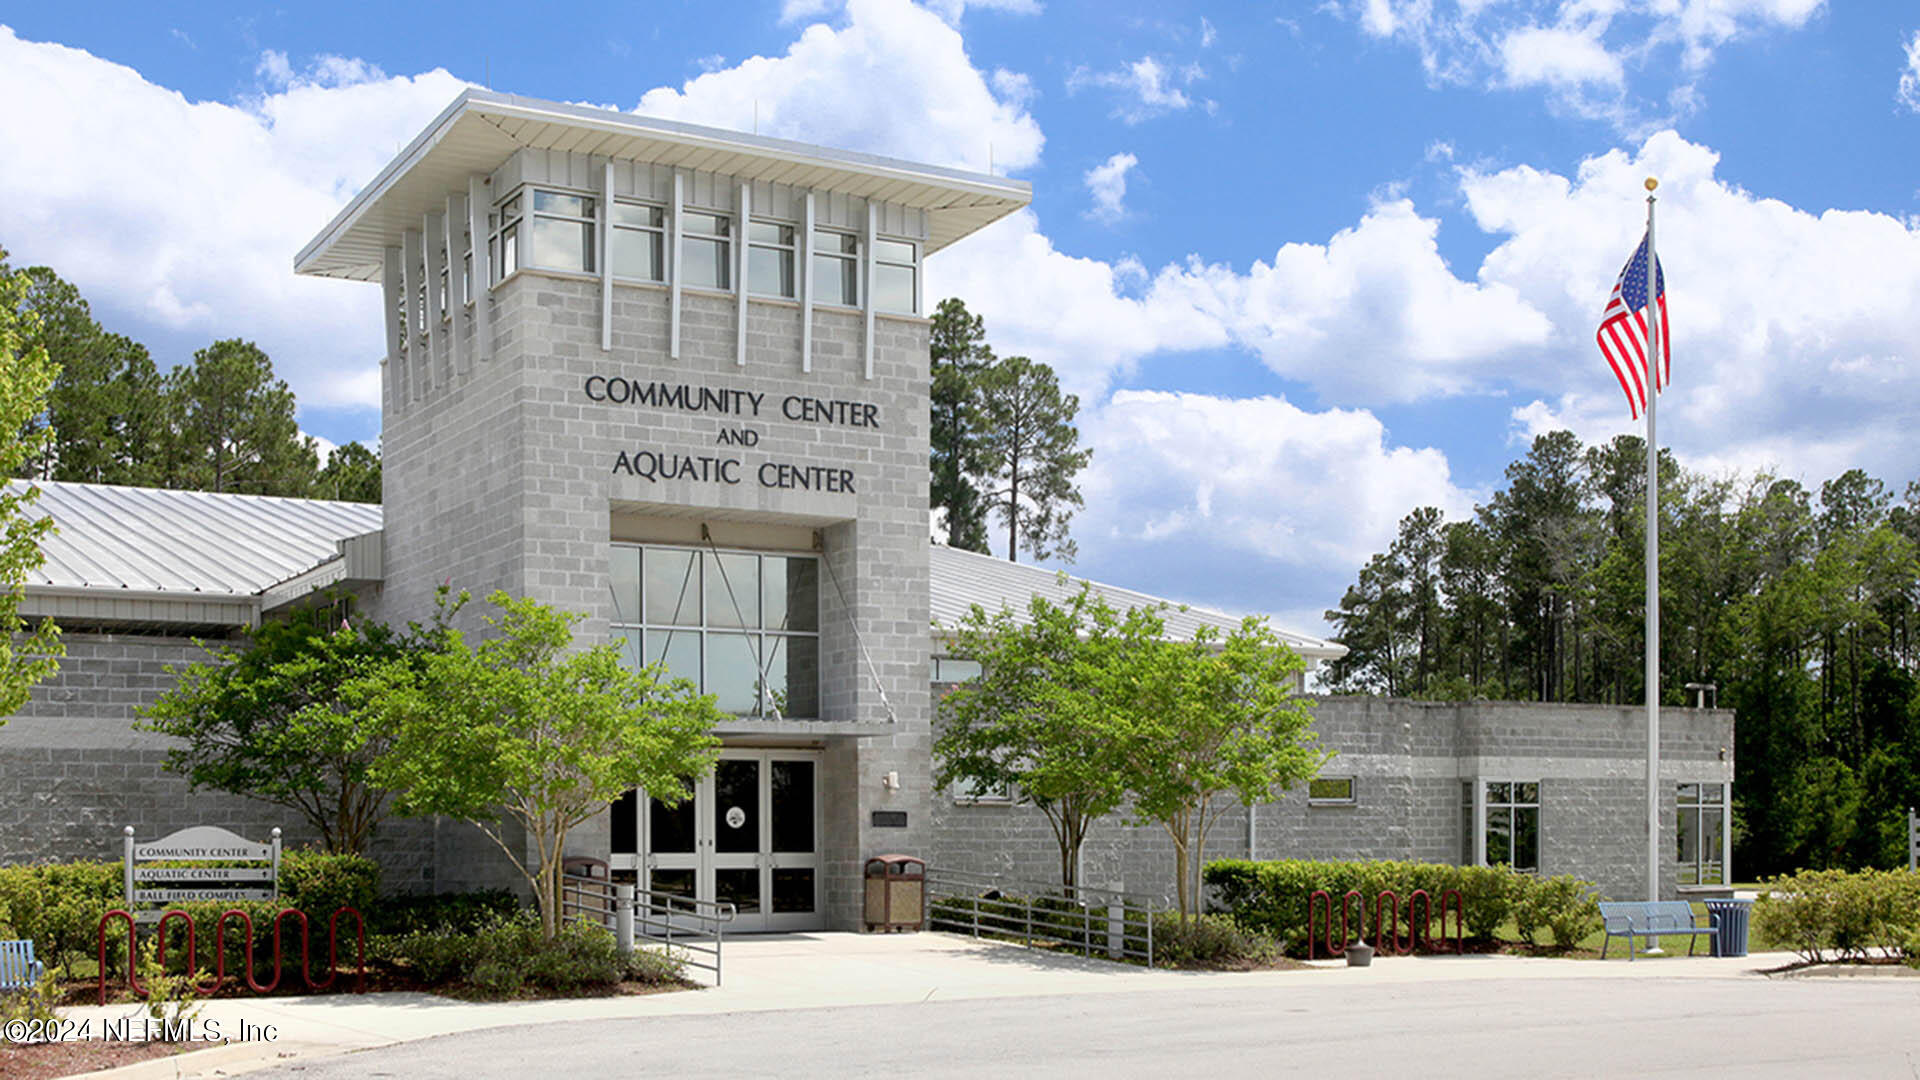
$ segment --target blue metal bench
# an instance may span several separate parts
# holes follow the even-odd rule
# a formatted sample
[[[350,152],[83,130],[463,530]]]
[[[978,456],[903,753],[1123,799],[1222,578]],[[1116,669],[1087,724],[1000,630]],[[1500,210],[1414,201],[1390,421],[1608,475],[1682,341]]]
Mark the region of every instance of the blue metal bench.
[[[13,992],[29,988],[36,984],[44,974],[44,966],[34,957],[34,946],[32,940],[0,940],[0,993]]]
[[[1626,937],[1630,961],[1635,958],[1634,939],[1684,935],[1689,936],[1689,956],[1693,955],[1699,935],[1716,935],[1718,930],[1718,916],[1710,914],[1704,916],[1696,915],[1689,901],[1662,901],[1640,902],[1612,901],[1599,904],[1606,936],[1600,957],[1604,959],[1612,938]]]

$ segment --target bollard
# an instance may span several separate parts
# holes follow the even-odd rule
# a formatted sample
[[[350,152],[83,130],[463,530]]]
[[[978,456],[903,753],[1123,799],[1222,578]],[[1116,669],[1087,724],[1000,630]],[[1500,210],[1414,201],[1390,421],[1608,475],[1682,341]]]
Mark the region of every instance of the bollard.
[[[634,916],[635,886],[621,883],[616,888],[615,932],[620,951],[624,954],[631,954],[634,949]]]
[[[1107,953],[1110,959],[1120,959],[1124,952],[1125,922],[1124,883],[1109,883],[1106,887],[1110,894],[1107,910]]]

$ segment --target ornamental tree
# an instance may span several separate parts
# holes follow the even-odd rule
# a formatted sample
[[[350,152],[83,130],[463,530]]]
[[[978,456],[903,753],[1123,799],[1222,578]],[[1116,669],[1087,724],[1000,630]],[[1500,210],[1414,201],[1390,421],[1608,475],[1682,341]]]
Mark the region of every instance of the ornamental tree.
[[[1203,627],[1191,642],[1154,641],[1140,646],[1140,654],[1110,691],[1129,695],[1138,702],[1128,740],[1125,781],[1137,818],[1162,824],[1174,846],[1178,902],[1183,921],[1200,907],[1196,875],[1211,828],[1230,805],[1229,796],[1249,807],[1271,799],[1276,792],[1315,775],[1330,755],[1312,748],[1311,716],[1303,700],[1292,693],[1294,678],[1305,665],[1260,618],[1250,617],[1222,640],[1214,627]]]
[[[331,625],[330,609],[309,611],[258,627],[245,649],[217,648],[211,659],[175,672],[176,684],[145,710],[142,728],[176,737],[163,767],[187,778],[192,788],[225,791],[293,810],[312,826],[329,852],[363,854],[374,829],[389,811],[391,792],[370,780],[370,767],[391,744],[386,718],[367,702],[369,681],[386,678],[386,666],[418,664],[445,634],[444,623],[465,599],[448,601],[443,591],[439,617],[426,629],[416,624],[399,634],[377,623]]]
[[[643,787],[652,798],[677,804],[713,766],[718,742],[709,731],[725,718],[710,695],[700,695],[687,680],[669,680],[660,664],[630,671],[612,646],[573,649],[573,627],[582,617],[497,591],[488,600],[498,613],[484,619],[489,634],[476,645],[454,629],[417,665],[391,665],[359,688],[361,700],[388,723],[393,744],[369,771],[371,781],[395,792],[395,809],[404,815],[442,814],[467,822],[495,842],[527,880],[539,904],[545,933],[550,939],[559,931],[562,857],[568,832],[629,790]]]
[[[55,672],[64,649],[53,621],[44,618],[30,632],[19,610],[28,574],[45,562],[39,542],[54,528],[52,518],[30,512],[40,489],[22,483],[0,487],[0,725],[26,702],[33,685]],[[39,321],[25,306],[30,285],[27,275],[4,272],[5,251],[0,248],[0,476],[16,476],[50,444],[51,432],[42,422],[48,390],[58,372],[43,348],[30,342]]]
[[[982,675],[948,694],[941,704],[942,727],[934,746],[937,783],[981,792],[1011,788],[1020,801],[1031,803],[1045,815],[1058,844],[1062,885],[1076,889],[1079,853],[1091,824],[1115,810],[1126,796],[1124,757],[1140,696],[1123,689],[1135,683],[1137,659],[1164,629],[1156,609],[1132,609],[1121,616],[1087,586],[1061,606],[1035,595],[1022,619],[1007,607],[990,616],[976,604],[958,626],[944,631],[952,656],[980,663]]]

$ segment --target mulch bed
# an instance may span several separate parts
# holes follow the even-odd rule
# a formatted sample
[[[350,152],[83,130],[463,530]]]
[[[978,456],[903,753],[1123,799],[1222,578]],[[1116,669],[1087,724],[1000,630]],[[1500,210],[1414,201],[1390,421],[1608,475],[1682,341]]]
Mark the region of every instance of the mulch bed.
[[[212,1044],[202,1043],[128,1042],[90,1039],[78,1041],[18,1045],[0,1044],[0,1075],[12,1080],[43,1080],[106,1069],[205,1048]]]

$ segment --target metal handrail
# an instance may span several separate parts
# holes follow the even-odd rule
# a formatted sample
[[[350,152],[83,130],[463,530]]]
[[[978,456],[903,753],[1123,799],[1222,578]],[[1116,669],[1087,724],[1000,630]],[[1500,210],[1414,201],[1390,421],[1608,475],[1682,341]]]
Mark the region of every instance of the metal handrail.
[[[716,987],[721,985],[725,926],[738,916],[735,903],[701,900],[677,894],[644,889],[635,886],[631,903],[633,941],[645,940],[665,946],[670,956],[676,948],[683,953],[711,957],[711,964],[686,955],[677,958],[686,965],[712,971]]]
[[[562,918],[585,918],[596,921],[621,938],[626,924],[622,949],[629,949],[641,941],[662,945],[683,964],[713,972],[716,986],[720,985],[725,925],[737,917],[737,906],[731,902],[715,902],[609,882],[604,879],[568,874],[562,878]],[[632,900],[622,899],[624,889],[632,889]],[[695,957],[711,958],[708,962]]]
[[[1089,956],[1141,960],[1150,968],[1155,965],[1154,918],[1172,910],[1165,896],[1153,897],[1094,887],[1066,888],[1057,883],[1047,883],[929,867],[925,874],[925,921],[929,929],[944,929],[1018,942],[1030,947],[1039,943]]]

